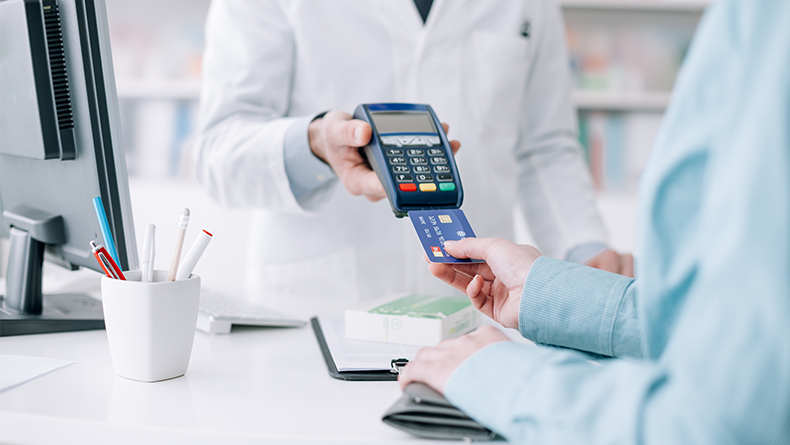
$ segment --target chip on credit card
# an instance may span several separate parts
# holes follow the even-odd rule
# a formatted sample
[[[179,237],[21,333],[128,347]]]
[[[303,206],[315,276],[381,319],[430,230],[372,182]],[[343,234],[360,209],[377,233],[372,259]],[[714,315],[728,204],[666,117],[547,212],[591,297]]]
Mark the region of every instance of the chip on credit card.
[[[447,263],[475,263],[484,262],[483,260],[466,258],[460,259],[450,256],[444,248],[444,242],[449,241],[456,241],[475,236],[475,235],[462,210],[458,209],[447,209],[443,210],[417,210],[407,212],[418,235],[430,262]]]

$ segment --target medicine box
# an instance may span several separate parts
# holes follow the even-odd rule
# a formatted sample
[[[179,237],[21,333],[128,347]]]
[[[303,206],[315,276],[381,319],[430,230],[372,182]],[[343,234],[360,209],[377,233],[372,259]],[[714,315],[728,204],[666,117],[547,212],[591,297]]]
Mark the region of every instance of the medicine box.
[[[467,297],[444,297],[425,295],[409,295],[379,306],[367,311],[359,310],[347,310],[345,317],[346,338],[353,339],[425,346],[434,346],[442,340],[459,336],[473,330],[479,325],[481,317]]]

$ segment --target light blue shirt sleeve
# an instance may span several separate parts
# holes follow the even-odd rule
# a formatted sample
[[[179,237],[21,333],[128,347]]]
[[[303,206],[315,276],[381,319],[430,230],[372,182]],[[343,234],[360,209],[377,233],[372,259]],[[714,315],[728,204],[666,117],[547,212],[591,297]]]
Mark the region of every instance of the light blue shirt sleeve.
[[[790,2],[774,0],[720,0],[712,3],[701,22],[640,186],[637,244],[639,284],[550,259],[539,259],[530,271],[523,292],[520,323],[523,334],[548,342],[562,343],[581,349],[636,356],[634,322],[639,325],[642,359],[618,358],[597,365],[578,352],[503,342],[483,348],[461,364],[446,383],[446,399],[514,443],[586,443],[701,444],[790,443],[790,25]],[[635,318],[622,317],[623,309]]]
[[[310,148],[307,129],[316,116],[307,116],[299,119],[287,130],[284,141],[284,158],[285,168],[291,189],[297,201],[303,208],[312,209],[318,206],[317,199],[320,190],[336,182],[337,177],[331,167],[313,154]]]
[[[608,272],[543,256],[536,260],[530,271],[530,277],[524,285],[519,316],[519,330],[524,337],[538,343],[559,346],[612,357],[639,357],[643,356],[642,347],[641,326],[637,317],[636,300],[636,287],[634,279]]]

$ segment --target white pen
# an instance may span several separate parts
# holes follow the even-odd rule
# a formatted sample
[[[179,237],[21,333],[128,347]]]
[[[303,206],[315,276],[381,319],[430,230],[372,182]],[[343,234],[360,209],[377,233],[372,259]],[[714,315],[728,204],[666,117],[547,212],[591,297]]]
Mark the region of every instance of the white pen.
[[[156,225],[149,223],[146,227],[141,265],[141,282],[153,282],[153,273],[155,253],[155,233]]]
[[[213,235],[206,230],[202,230],[192,245],[180,267],[179,267],[176,279],[179,280],[183,280],[188,279],[206,248],[213,237]]]
[[[175,248],[169,272],[167,281],[175,281],[179,264],[185,234],[189,219],[190,213],[189,208],[184,208],[181,213],[179,219],[177,236]]]

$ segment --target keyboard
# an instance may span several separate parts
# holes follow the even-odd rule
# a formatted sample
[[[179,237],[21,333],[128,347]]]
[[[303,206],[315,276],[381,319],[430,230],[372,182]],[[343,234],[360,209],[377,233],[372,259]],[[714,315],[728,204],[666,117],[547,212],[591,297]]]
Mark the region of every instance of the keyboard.
[[[306,325],[306,321],[260,306],[256,305],[219,293],[208,290],[202,289],[201,294],[197,328],[204,332],[214,334],[223,334],[230,333],[232,325],[274,326],[279,327],[297,327]]]

